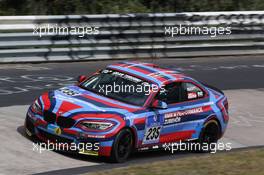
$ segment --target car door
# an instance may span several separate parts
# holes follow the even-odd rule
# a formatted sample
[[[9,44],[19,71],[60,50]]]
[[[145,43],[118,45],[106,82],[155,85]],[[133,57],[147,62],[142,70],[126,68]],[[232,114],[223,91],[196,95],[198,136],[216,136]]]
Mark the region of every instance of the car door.
[[[161,134],[164,117],[164,115],[161,115],[165,112],[163,110],[159,109],[151,108],[150,111],[151,114],[146,118],[146,127],[144,137],[142,143],[142,145],[150,145],[158,144],[160,141],[160,134]],[[173,102],[177,102],[174,100],[179,98],[179,93],[174,91],[178,91],[180,88],[180,84],[176,83],[172,83],[168,85],[167,84],[166,89],[164,89],[160,90],[158,97],[159,100],[163,101],[168,103],[168,102],[172,103]],[[168,93],[172,95],[167,95]]]
[[[159,139],[160,143],[173,142],[181,140],[192,139],[198,136],[198,132],[201,120],[200,119],[205,117],[204,108],[200,105],[204,99],[206,93],[202,89],[195,84],[191,82],[176,82],[168,84],[164,87],[164,91],[159,93],[156,98],[169,104],[167,109],[157,109],[156,112],[158,116],[162,119],[162,127],[160,131],[160,137]]]

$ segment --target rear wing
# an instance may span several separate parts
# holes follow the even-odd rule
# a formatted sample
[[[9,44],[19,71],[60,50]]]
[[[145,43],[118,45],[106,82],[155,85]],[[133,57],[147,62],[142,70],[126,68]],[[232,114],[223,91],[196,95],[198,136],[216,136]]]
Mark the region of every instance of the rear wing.
[[[224,92],[221,90],[213,86],[203,83],[202,82],[203,85],[218,92],[224,95]]]

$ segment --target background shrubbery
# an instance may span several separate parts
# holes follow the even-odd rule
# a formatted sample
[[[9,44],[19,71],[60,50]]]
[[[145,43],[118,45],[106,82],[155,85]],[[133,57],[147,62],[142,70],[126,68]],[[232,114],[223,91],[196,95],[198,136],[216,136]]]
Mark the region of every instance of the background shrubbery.
[[[76,14],[91,14],[114,13],[137,13],[160,12],[180,12],[203,11],[227,11],[250,10],[264,10],[264,0],[197,0],[0,0],[0,15],[53,15]]]

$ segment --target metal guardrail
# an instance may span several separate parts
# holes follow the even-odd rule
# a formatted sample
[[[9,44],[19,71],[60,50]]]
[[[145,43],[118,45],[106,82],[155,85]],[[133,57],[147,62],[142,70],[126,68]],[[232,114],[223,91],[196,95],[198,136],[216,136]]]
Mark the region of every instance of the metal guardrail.
[[[194,56],[229,55],[252,54],[264,54],[264,12],[260,11],[248,11],[246,12],[212,12],[190,13],[141,14],[131,14],[87,15],[51,16],[0,16],[0,63],[15,62],[33,62],[83,60],[110,59],[149,58],[187,57]],[[171,37],[173,27],[179,28],[179,24],[185,27],[213,28],[214,27],[230,27],[231,31],[230,35],[224,34],[213,37],[209,34],[187,34],[183,35],[177,34]],[[81,33],[68,33],[67,35],[56,32],[49,34],[43,34],[41,37],[33,32],[39,27],[49,26],[53,26],[65,30],[70,30],[71,28],[80,29],[87,27],[98,27],[94,33],[80,37]]]

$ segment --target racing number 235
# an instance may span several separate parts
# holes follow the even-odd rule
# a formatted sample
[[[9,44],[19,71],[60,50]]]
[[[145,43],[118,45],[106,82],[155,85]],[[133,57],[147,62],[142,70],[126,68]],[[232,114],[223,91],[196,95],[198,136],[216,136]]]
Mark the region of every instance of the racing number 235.
[[[147,129],[149,130],[147,130],[145,139],[146,141],[153,140],[157,140],[158,139],[160,135],[160,131],[161,127],[160,126],[158,127],[152,127]]]

